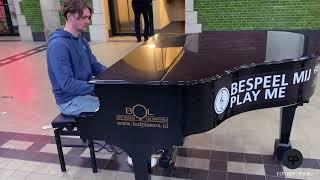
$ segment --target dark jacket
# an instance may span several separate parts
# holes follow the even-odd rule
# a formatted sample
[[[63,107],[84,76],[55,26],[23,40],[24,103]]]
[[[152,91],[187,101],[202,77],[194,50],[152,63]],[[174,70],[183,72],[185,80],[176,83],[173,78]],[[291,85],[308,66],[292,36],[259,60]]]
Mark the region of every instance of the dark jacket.
[[[142,6],[147,7],[145,6],[150,6],[152,2],[152,0],[132,0],[132,5],[135,6]]]
[[[93,76],[99,74],[107,68],[100,64],[92,53],[88,43],[85,38],[80,35],[79,37],[75,37],[70,33],[62,29],[58,29],[54,32],[53,32],[49,39],[48,47],[46,56],[47,58],[47,62],[49,78],[51,82],[52,86],[52,90],[56,100],[56,104],[62,104],[67,102],[78,96],[85,95],[93,94],[94,86],[87,83]]]

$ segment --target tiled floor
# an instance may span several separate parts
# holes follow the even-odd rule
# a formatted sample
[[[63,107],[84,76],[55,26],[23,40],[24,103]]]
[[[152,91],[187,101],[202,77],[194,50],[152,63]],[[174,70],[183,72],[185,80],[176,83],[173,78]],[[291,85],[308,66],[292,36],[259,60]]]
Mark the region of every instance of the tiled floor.
[[[0,180],[11,179],[43,180],[58,179],[107,179],[113,180],[134,179],[131,168],[126,162],[126,154],[118,155],[104,151],[97,153],[98,174],[93,174],[91,169],[88,149],[80,148],[65,148],[64,152],[67,165],[67,172],[61,173],[54,140],[52,128],[45,128],[58,113],[51,91],[51,87],[47,76],[44,43],[10,42],[0,42],[0,154]],[[308,179],[320,180],[320,144],[317,139],[320,135],[319,107],[320,101],[320,79],[314,95],[309,103],[299,108],[296,113],[291,139],[293,146],[301,151],[306,159],[302,167],[293,171],[282,166],[272,157],[274,141],[279,135],[279,108],[263,109],[245,113],[232,117],[211,131],[204,133],[187,137],[183,148],[179,148],[175,167],[164,169],[157,166],[152,169],[152,180],[184,179],[207,180],[215,179],[256,180]],[[94,53],[103,64],[110,66],[138,46],[134,38],[118,37],[111,42],[91,45]],[[83,143],[76,138],[65,138],[62,140],[72,143]]]
[[[100,178],[101,174],[109,172],[115,173],[116,179],[123,176],[133,179],[132,169],[126,162],[127,157],[125,153],[119,155],[105,151],[96,152],[97,164],[99,170],[99,174],[92,174],[90,167],[90,160],[87,148],[72,148],[64,149],[65,158],[68,170],[65,174],[61,172],[55,147],[52,143],[55,139],[50,136],[35,135],[29,136],[24,136],[25,134],[16,133],[0,132],[0,137],[4,137],[1,142],[0,151],[0,171],[2,176],[8,176],[12,178],[16,176],[29,178],[34,177],[47,176],[59,178],[69,175],[71,176],[67,178],[80,178],[89,177]],[[310,176],[311,179],[315,179],[320,178],[320,159],[305,159],[303,166],[295,170],[291,170],[279,164],[272,155],[268,155],[228,152],[224,151],[206,150],[195,149],[179,147],[176,152],[176,157],[175,166],[165,169],[156,166],[151,170],[155,180],[157,176],[186,179],[220,179],[237,180],[242,178],[247,179],[272,179],[288,177],[292,176],[296,179],[306,179]],[[72,144],[82,144],[81,140],[74,138],[63,138],[62,142]],[[24,148],[14,148],[18,145]],[[13,144],[13,146],[8,146],[8,144]]]

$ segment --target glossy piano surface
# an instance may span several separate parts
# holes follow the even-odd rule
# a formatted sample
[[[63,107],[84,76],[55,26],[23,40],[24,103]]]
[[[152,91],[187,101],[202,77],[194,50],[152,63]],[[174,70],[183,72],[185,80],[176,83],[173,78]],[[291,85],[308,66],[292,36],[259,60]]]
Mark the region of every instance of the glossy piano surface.
[[[259,64],[266,63],[266,60],[270,57],[267,45],[269,37],[279,39],[277,43],[279,47],[301,51],[301,47],[308,41],[309,46],[301,52],[298,53],[299,57],[305,55],[313,55],[319,51],[315,46],[320,44],[315,38],[308,39],[298,36],[301,34],[282,32],[275,32],[281,34],[279,35],[264,31],[250,32],[205,32],[198,34],[185,35],[181,34],[164,34],[156,35],[148,41],[109,68],[107,71],[93,79],[92,82],[105,84],[149,84],[153,85],[182,83],[199,82],[224,74],[228,70],[246,65]],[[285,55],[279,60],[297,58],[297,55],[291,57]]]
[[[226,33],[205,32],[200,34],[196,34],[191,38],[190,42],[185,49],[184,55],[177,63],[172,71],[169,72],[163,80],[166,81],[194,81],[213,77],[217,75],[222,75],[226,70],[243,65],[254,63],[256,64],[263,63],[265,59],[266,49],[266,32],[241,32],[234,35]]]
[[[94,80],[95,82],[111,84],[133,83],[158,85],[161,84],[162,79],[173,64],[176,59],[182,52],[185,42],[186,36],[179,34],[170,34],[168,35],[156,35],[148,40],[148,43],[143,44],[139,47],[120,60],[112,66],[105,72],[98,76]]]

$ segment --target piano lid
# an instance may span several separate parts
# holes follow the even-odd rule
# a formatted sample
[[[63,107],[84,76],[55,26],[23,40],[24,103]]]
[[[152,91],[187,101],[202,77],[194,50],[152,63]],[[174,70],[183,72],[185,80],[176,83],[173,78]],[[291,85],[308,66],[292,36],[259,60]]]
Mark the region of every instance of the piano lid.
[[[301,57],[304,52],[304,45],[305,40],[302,34],[287,32],[271,31],[267,32],[261,31],[257,32],[251,31],[253,32],[205,32],[200,34],[192,35],[194,36],[186,49],[187,49],[181,59],[175,66],[163,79],[163,84],[189,84],[203,82],[224,74],[232,69],[259,64],[277,62],[287,59],[295,59]],[[198,48],[191,47],[193,46]]]
[[[270,31],[245,31],[243,32],[205,32],[198,34],[182,35],[184,34],[161,34],[155,36],[112,66],[106,71],[91,81],[91,83],[112,84],[148,84],[152,85],[169,84],[189,84],[193,82],[199,83],[224,74],[232,69],[255,64],[273,63],[274,61],[281,62],[286,59],[296,59],[306,54],[306,38],[301,34],[288,32]]]

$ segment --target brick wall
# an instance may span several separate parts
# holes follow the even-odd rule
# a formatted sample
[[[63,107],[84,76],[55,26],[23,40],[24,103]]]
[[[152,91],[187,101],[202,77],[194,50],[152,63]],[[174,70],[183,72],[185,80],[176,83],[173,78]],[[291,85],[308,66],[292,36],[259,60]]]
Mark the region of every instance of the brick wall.
[[[252,30],[277,30],[300,29],[320,29],[320,0],[194,0],[195,11],[198,11],[198,22],[202,24],[202,30],[205,31]]]
[[[63,10],[59,11],[60,21],[62,26],[66,25],[65,24],[65,19],[63,15],[62,11]],[[60,0],[61,10],[63,8],[64,0]]]
[[[44,28],[44,25],[41,10],[40,4],[40,0],[24,0],[20,2],[21,13],[25,16],[27,23],[31,28],[32,32],[43,32]]]

